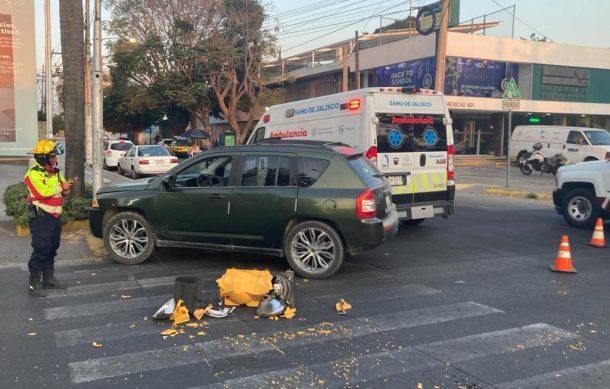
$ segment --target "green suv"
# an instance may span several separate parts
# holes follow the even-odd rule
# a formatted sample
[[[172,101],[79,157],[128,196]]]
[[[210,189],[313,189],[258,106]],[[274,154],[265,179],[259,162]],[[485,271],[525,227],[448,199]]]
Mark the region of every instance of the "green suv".
[[[115,261],[125,264],[138,264],[149,258],[156,247],[186,247],[271,254],[286,258],[291,268],[301,276],[314,279],[328,278],[339,269],[346,254],[355,255],[375,246],[396,234],[398,223],[397,214],[391,200],[391,187],[374,166],[360,153],[344,145],[319,142],[278,142],[214,149],[187,160],[161,176],[101,188],[89,212],[91,234],[104,240],[105,247]]]

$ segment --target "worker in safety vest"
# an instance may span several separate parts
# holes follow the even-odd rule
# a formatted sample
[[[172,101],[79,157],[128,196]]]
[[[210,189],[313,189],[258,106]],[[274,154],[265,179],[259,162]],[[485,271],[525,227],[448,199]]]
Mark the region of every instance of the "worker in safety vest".
[[[28,264],[29,272],[29,295],[37,297],[46,297],[44,289],[64,289],[64,285],[54,277],[54,260],[60,245],[61,228],[60,217],[62,212],[63,196],[67,195],[76,179],[72,178],[67,181],[57,167],[57,155],[63,154],[63,145],[50,140],[40,140],[31,152],[34,156],[35,164],[29,168],[24,178],[24,182],[28,190],[29,225],[32,239],[31,243],[33,250]]]

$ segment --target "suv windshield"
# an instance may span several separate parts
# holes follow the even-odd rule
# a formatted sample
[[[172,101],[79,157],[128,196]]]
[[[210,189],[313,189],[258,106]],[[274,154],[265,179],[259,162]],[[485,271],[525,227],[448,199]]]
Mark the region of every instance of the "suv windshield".
[[[610,134],[606,131],[589,131],[585,130],[584,132],[586,136],[589,140],[592,145],[610,145]]]

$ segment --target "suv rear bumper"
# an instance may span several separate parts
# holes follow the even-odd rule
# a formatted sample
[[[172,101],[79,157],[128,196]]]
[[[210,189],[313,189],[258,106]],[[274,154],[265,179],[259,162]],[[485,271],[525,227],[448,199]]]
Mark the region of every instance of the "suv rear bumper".
[[[399,222],[398,214],[395,210],[391,210],[384,219],[374,218],[357,220],[361,224],[354,228],[348,229],[342,228],[346,245],[346,251],[351,255],[356,255],[366,250],[382,244],[386,240],[395,236],[398,230]]]

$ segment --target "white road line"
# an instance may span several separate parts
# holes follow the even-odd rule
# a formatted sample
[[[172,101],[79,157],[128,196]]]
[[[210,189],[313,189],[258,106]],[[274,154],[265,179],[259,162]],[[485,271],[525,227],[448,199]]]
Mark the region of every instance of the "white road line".
[[[548,345],[558,342],[578,338],[577,334],[555,327],[542,323],[522,327],[474,335],[456,339],[436,342],[422,346],[418,346],[417,349],[422,351],[446,362],[450,363],[478,358],[482,355],[493,354],[500,354],[506,352],[513,352],[523,348],[527,348]]]
[[[275,383],[281,387],[309,387],[313,386],[334,387],[357,386],[358,382],[386,377],[388,371],[395,375],[421,369],[465,361],[470,359],[486,357],[576,338],[579,335],[541,323],[528,326],[486,333],[373,354],[321,363],[313,365],[281,370],[232,379],[210,386],[201,386],[196,388],[266,388]],[[523,386],[512,386],[510,382],[504,389],[525,388],[535,388],[526,381]],[[556,385],[543,388],[573,387],[595,387],[592,385],[573,386],[567,385]],[[610,370],[603,373],[606,381],[610,377]],[[540,376],[536,381],[545,382],[549,378]],[[601,370],[600,365],[591,370]],[[467,351],[463,353],[461,347],[465,347]],[[348,382],[344,377],[350,377]]]
[[[105,341],[121,339],[154,334],[158,334],[168,327],[162,327],[145,325],[139,321],[134,328],[129,328],[135,321],[118,323],[111,323],[107,325],[58,331],[54,333],[55,342],[58,347],[74,346],[80,344],[85,344],[90,343],[93,338],[103,342]],[[226,325],[227,322],[234,322],[239,319],[234,318],[226,318],[222,320],[206,320],[206,324],[205,328],[221,325]]]
[[[610,360],[606,360],[601,362],[563,369],[527,378],[494,385],[494,388],[501,389],[544,389],[567,388],[601,388],[608,387],[610,380]]]
[[[104,358],[69,363],[73,383],[79,383],[178,366],[200,362],[202,358],[209,362],[229,357],[266,351],[299,346],[341,338],[350,339],[382,331],[412,327],[427,324],[439,323],[464,318],[503,312],[496,309],[471,302],[453,304],[346,320],[336,324],[326,323],[252,335],[234,339],[221,339],[195,344],[200,354],[182,355],[174,360],[173,356],[183,348],[159,349]]]
[[[150,288],[174,285],[176,277],[187,276],[198,277],[205,281],[210,279],[205,277],[213,274],[211,273],[186,273],[180,275],[152,278],[133,279],[125,281],[120,281],[92,284],[71,286],[64,290],[55,290],[49,291],[47,297],[52,298],[71,296],[77,296],[111,292],[116,291],[124,291],[132,289],[145,288]],[[387,279],[389,276],[376,271],[361,273],[360,277],[364,277],[368,280],[372,280]],[[336,285],[340,286],[346,283],[354,282],[351,277],[339,281]],[[299,289],[310,289],[317,286],[312,283],[308,283],[307,286],[300,286]]]
[[[158,297],[150,297],[132,298],[121,300],[106,302],[91,303],[69,306],[46,308],[44,310],[45,320],[51,320],[82,316],[87,316],[125,311],[136,309],[152,307],[159,307],[167,300],[167,296],[160,296]]]

